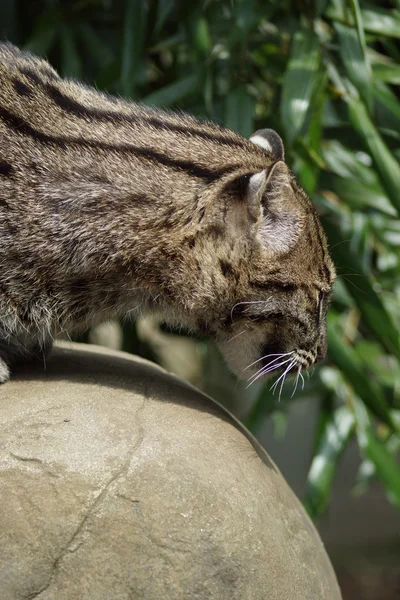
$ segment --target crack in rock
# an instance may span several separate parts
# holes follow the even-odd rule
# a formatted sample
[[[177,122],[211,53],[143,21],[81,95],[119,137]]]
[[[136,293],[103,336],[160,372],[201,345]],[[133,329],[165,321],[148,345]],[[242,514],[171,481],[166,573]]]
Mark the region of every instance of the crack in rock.
[[[135,417],[137,418],[137,426],[138,430],[136,439],[125,461],[115,474],[108,480],[88,509],[86,514],[77,527],[69,540],[62,550],[59,556],[54,560],[51,568],[52,572],[48,582],[39,591],[33,592],[26,596],[26,600],[33,600],[40,597],[51,585],[55,578],[60,565],[64,557],[68,554],[77,550],[83,543],[74,548],[74,543],[79,534],[84,530],[87,523],[90,518],[97,510],[106,496],[111,486],[128,471],[130,465],[133,457],[136,452],[140,447],[144,438],[144,429],[140,417],[144,410],[146,401],[148,397],[146,386],[143,395],[143,401],[137,409]],[[43,463],[38,459],[26,459],[36,462]]]

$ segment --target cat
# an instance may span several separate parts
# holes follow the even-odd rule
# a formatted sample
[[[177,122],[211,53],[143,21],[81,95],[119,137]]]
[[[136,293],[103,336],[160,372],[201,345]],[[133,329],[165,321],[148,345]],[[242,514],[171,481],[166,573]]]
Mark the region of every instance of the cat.
[[[109,96],[62,77],[45,61],[6,43],[0,45],[0,382],[8,380],[13,363],[47,352],[59,332],[82,330],[100,321],[149,310],[162,316],[165,321],[205,335],[216,342],[236,376],[255,379],[279,371],[300,373],[326,354],[326,315],[335,274],[324,233],[313,205],[285,163],[282,140],[272,129],[259,130],[248,140],[220,126],[179,113],[157,110]]]

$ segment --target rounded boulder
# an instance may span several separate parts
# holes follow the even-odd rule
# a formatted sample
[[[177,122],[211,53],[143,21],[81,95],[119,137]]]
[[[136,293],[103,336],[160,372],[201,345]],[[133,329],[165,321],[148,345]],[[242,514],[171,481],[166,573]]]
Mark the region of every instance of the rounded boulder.
[[[316,530],[279,471],[258,443],[231,415],[201,392],[147,361],[119,352],[75,344],[59,344],[47,360],[46,369],[37,366],[19,367],[0,391],[0,600],[182,600],[341,600],[333,569]]]

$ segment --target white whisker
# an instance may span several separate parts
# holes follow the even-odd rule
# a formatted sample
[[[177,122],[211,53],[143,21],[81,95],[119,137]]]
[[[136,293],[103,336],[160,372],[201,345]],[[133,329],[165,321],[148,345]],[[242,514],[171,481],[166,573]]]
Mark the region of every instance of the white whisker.
[[[290,355],[294,353],[294,351],[290,351],[292,352],[277,354],[270,354],[262,357],[250,364],[244,369],[242,370],[246,370],[251,367],[255,364],[265,359],[267,359],[271,357],[277,357],[282,358],[285,356],[286,356]]]
[[[291,358],[291,357],[286,358],[284,357],[279,357],[271,361],[267,364],[263,366],[254,374],[250,376],[248,380],[252,379],[254,377],[260,373],[261,373],[276,369],[283,364],[285,364],[292,359]],[[281,362],[280,362],[282,358],[286,359]]]
[[[283,373],[273,385],[274,386],[271,386],[270,390],[273,390],[273,395],[280,380],[281,384],[279,394],[279,400],[280,400],[283,387],[287,374],[289,373],[291,369],[296,363],[296,359],[293,359]]]
[[[259,378],[269,372],[281,367],[283,365],[290,361],[291,360],[290,358],[280,363],[271,366],[267,365],[267,366],[261,369],[255,374],[251,376],[248,380],[250,382],[246,388],[246,389]]]
[[[274,370],[279,365],[275,364],[280,361],[282,358],[286,358],[283,356],[279,356],[273,360],[269,362],[265,365],[261,367],[262,368],[258,370],[256,374],[265,369],[269,369],[271,366]],[[289,359],[290,361],[290,357],[285,360],[286,363]],[[253,377],[252,375],[250,378]]]
[[[275,390],[277,385],[281,379],[285,374],[286,371],[284,371],[279,377],[272,385],[270,388],[270,391],[272,391],[274,395],[274,392]]]
[[[298,370],[295,382],[294,389],[291,395],[291,399],[294,396],[297,389],[299,378],[301,371],[301,364],[298,368]]]
[[[296,364],[296,360],[293,360],[293,361],[287,368],[285,372],[285,376],[282,381],[279,392],[279,402],[281,398],[281,395],[284,383],[286,379],[286,377],[290,372],[291,368]]]
[[[233,337],[226,341],[228,342],[225,343],[229,343],[247,331],[247,329],[244,330],[237,334],[233,336]]]
[[[304,383],[304,378],[301,372],[300,371],[300,375],[302,382],[302,390],[304,390],[304,386],[305,382]]]
[[[257,300],[259,301],[245,301],[237,303],[232,307],[231,312],[231,322],[233,319],[233,312],[236,307],[242,305],[262,304],[265,304],[265,301],[261,300]]]

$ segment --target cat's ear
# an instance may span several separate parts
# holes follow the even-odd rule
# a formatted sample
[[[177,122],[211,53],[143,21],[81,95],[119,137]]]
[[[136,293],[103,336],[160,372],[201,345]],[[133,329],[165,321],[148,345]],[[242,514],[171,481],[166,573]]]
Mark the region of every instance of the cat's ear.
[[[284,148],[282,140],[278,134],[274,130],[270,129],[262,129],[257,131],[250,137],[250,141],[266,150],[271,153],[279,160],[284,160]]]
[[[303,219],[300,206],[296,199],[294,191],[291,185],[291,174],[284,161],[277,161],[271,167],[255,173],[242,175],[230,183],[229,188],[231,199],[226,204],[224,220],[230,234],[236,237],[244,234],[255,240],[258,239],[265,249],[274,254],[281,254],[287,252],[298,240],[303,224]]]
[[[259,223],[262,218],[262,201],[268,180],[268,175],[267,170],[263,170],[253,174],[245,174],[234,180],[231,189],[233,191],[234,201],[231,205],[231,208],[236,215],[236,225],[238,225],[237,217],[241,215],[241,224],[252,229]]]

